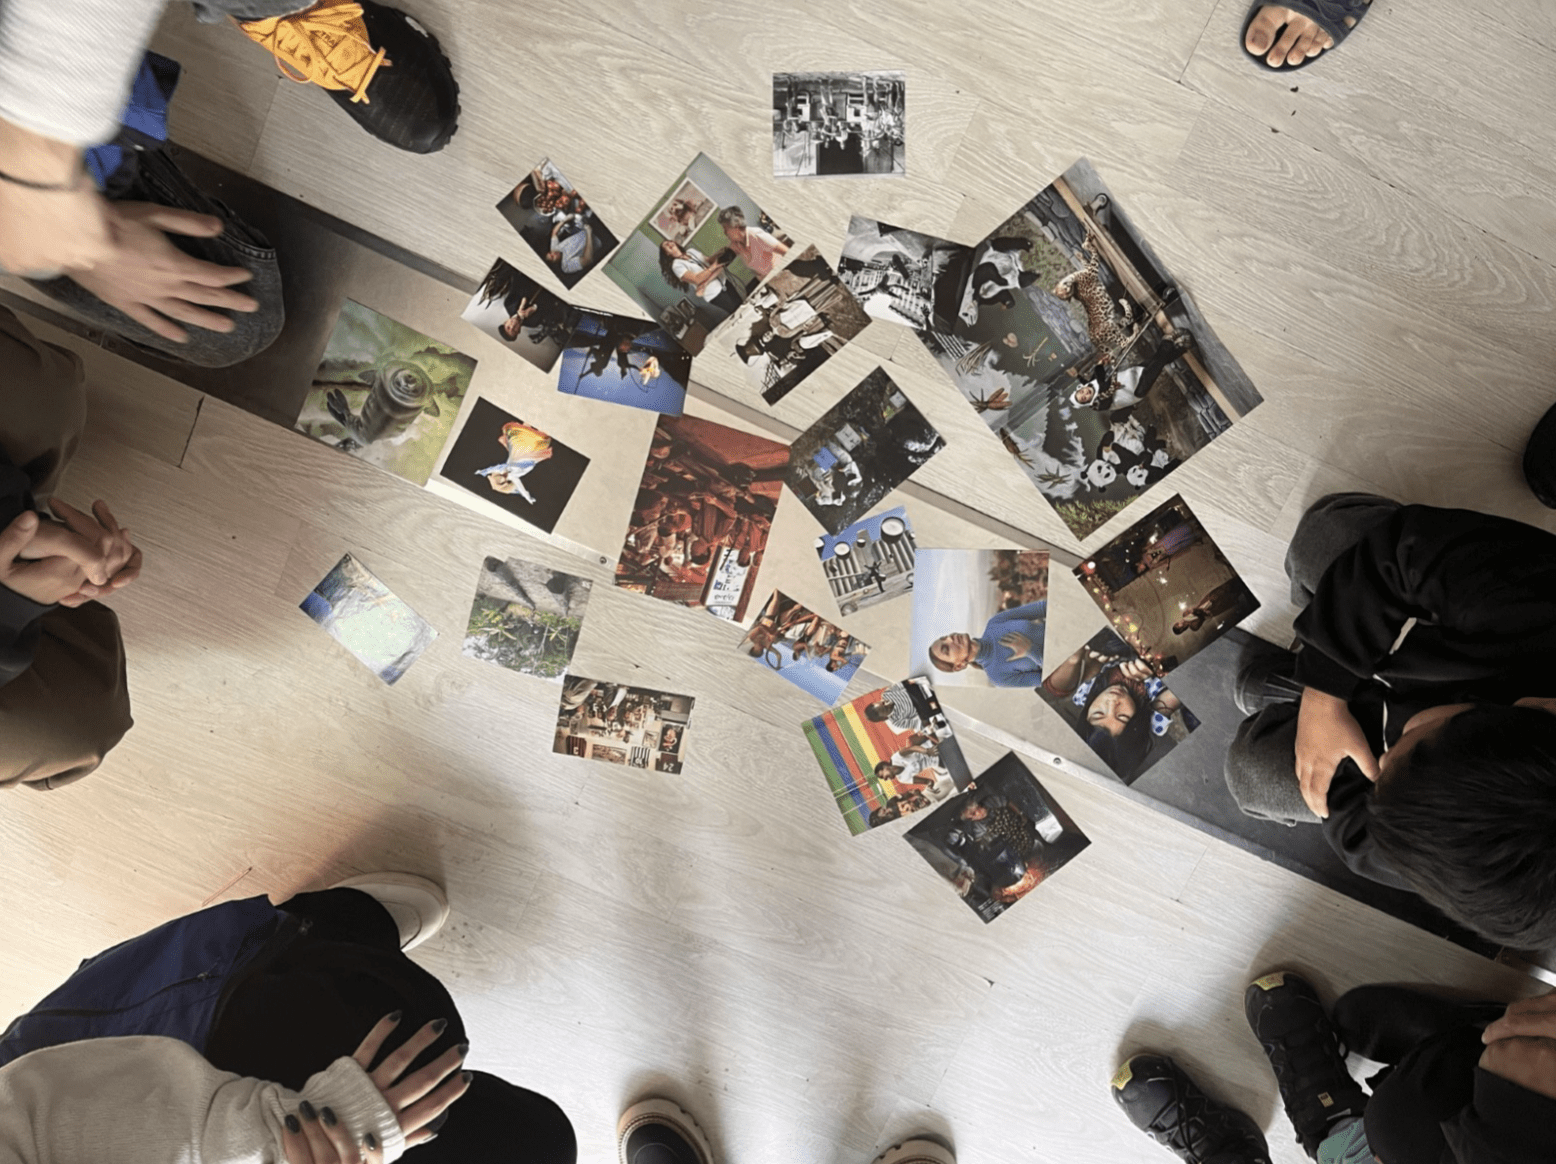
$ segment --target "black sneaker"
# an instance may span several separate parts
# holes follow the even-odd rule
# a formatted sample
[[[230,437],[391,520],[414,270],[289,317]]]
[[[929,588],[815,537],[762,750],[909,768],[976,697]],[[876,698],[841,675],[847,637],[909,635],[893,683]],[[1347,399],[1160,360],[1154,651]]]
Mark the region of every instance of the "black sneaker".
[[[618,1125],[618,1147],[620,1164],[713,1164],[711,1149],[696,1121],[680,1107],[669,1100],[654,1098],[635,1103],[622,1116]]]
[[[1361,1117],[1368,1097],[1347,1071],[1344,1050],[1314,988],[1297,974],[1276,971],[1251,983],[1245,993],[1245,1012],[1250,1026],[1265,1051],[1278,1082],[1284,1107],[1305,1152],[1312,1157],[1340,1117]]]
[[[1526,482],[1537,499],[1547,507],[1556,509],[1556,406],[1552,406],[1544,415],[1532,432],[1525,449],[1522,466]]]
[[[295,80],[319,84],[363,128],[384,142],[415,154],[440,151],[456,131],[459,108],[457,83],[436,39],[407,14],[372,0],[319,0],[311,8],[285,16],[238,23],[244,34],[271,52],[282,71]]]
[[[1267,1143],[1257,1124],[1245,1113],[1208,1097],[1171,1058],[1154,1054],[1135,1055],[1120,1067],[1110,1083],[1114,1098],[1133,1124],[1188,1164],[1271,1164]]]

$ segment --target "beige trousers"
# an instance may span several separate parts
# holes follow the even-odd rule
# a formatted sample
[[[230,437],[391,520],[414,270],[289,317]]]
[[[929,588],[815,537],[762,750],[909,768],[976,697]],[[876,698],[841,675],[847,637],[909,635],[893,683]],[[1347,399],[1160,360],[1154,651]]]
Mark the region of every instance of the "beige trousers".
[[[57,608],[42,618],[42,636],[31,668],[0,689],[0,788],[22,784],[41,790],[57,788],[92,773],[132,725],[123,646],[115,613],[93,601],[75,609]],[[0,450],[27,474],[40,506],[52,495],[79,443],[87,412],[82,367],[75,354],[36,339],[13,313],[0,306]]]

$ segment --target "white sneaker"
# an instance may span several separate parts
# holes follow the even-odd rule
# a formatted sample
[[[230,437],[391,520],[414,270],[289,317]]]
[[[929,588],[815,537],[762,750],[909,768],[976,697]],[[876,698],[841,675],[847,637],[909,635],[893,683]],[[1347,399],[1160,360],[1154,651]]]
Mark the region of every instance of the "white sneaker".
[[[368,894],[388,911],[398,927],[402,952],[410,950],[432,937],[445,923],[449,914],[448,899],[442,887],[428,878],[406,872],[380,872],[348,878],[330,888],[353,888]]]
[[[917,1138],[905,1141],[887,1150],[877,1157],[874,1164],[956,1164],[954,1154],[940,1143],[926,1139]]]

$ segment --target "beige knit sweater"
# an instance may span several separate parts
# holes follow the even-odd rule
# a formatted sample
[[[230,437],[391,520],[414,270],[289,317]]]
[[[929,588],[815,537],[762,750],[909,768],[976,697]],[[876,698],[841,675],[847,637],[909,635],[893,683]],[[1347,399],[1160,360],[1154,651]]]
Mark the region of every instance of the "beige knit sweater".
[[[404,1139],[395,1116],[369,1077],[352,1059],[344,1057],[308,1080],[300,1096],[279,1085],[217,1070],[185,1043],[164,1037],[136,1036],[81,1041],[29,1053],[0,1069],[0,1164],[282,1164],[283,1119],[304,1097],[320,1108],[328,1105],[357,1139],[370,1130],[382,1142],[386,1164],[404,1153]]]

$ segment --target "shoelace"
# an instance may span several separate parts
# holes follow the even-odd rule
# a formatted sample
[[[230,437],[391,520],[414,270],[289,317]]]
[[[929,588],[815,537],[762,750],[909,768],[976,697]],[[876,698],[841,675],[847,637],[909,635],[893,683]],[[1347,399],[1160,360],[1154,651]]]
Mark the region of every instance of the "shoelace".
[[[391,66],[384,49],[375,50],[367,38],[361,5],[346,0],[321,0],[314,7],[292,15],[239,23],[244,33],[271,52],[282,75],[295,82],[351,91],[351,101],[369,103],[365,92],[380,67]]]
[[[1228,1144],[1207,1142],[1210,1130],[1208,1124],[1211,1102],[1207,1096],[1190,1093],[1186,1094],[1176,1087],[1174,1100],[1166,1105],[1149,1127],[1150,1133],[1160,1143],[1174,1151],[1191,1164],[1208,1159],[1207,1153],[1213,1154],[1223,1152],[1228,1148]]]

